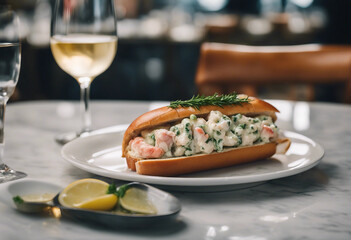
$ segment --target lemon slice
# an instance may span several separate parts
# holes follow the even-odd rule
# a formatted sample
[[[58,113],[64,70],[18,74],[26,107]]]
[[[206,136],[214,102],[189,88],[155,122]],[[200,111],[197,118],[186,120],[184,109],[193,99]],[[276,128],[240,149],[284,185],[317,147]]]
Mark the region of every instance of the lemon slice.
[[[50,201],[54,198],[56,194],[54,193],[43,193],[41,194],[31,194],[21,195],[21,197],[24,201],[29,202],[46,202]]]
[[[138,213],[147,214],[156,214],[156,209],[154,205],[149,201],[146,191],[138,188],[129,188],[125,193],[123,197],[120,198],[119,202],[122,207],[127,210]]]
[[[118,199],[116,195],[112,194],[107,194],[109,184],[105,182],[100,180],[87,178],[76,181],[68,185],[60,194],[58,199],[61,205],[68,207],[72,207],[88,209],[93,210],[102,210],[100,211],[111,210],[116,204]]]

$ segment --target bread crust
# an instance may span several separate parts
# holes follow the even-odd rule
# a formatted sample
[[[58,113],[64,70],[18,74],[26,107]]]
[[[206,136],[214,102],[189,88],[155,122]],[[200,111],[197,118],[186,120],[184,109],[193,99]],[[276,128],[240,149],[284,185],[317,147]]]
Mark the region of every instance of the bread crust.
[[[276,153],[276,143],[270,143],[246,147],[235,148],[228,151],[216,152],[209,154],[198,154],[193,156],[172,158],[160,159],[137,159],[127,155],[127,162],[131,169],[135,168],[136,172],[143,175],[164,176],[173,176],[219,168],[227,167],[239,164],[246,163],[270,157]]]
[[[133,121],[126,131],[123,138],[122,147],[122,157],[127,157],[127,148],[130,140],[134,138],[140,134],[142,130],[149,128],[155,127],[160,125],[172,122],[176,122],[188,117],[192,114],[198,115],[206,115],[213,111],[219,111],[228,116],[233,115],[238,113],[243,114],[249,114],[259,115],[261,114],[271,116],[274,122],[276,119],[276,112],[279,112],[275,107],[268,103],[262,100],[253,97],[249,97],[250,101],[248,103],[244,103],[233,105],[229,105],[221,107],[215,106],[202,106],[198,109],[190,107],[180,107],[175,109],[168,107],[164,107],[153,110],[143,114]]]
[[[143,160],[142,158],[137,158],[129,155],[129,153],[127,153],[125,157],[126,157],[126,161],[128,168],[132,170],[132,171],[136,171],[136,162]]]

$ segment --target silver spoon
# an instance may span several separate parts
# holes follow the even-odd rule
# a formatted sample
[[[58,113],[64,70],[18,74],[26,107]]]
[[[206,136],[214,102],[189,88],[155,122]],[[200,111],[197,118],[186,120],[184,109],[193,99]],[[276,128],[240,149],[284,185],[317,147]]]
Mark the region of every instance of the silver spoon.
[[[50,201],[44,202],[14,201],[17,209],[22,212],[29,213],[52,213],[57,214],[58,209],[63,216],[67,216],[85,222],[97,223],[111,227],[143,227],[174,220],[181,210],[181,206],[179,200],[171,194],[146,184],[135,182],[127,184],[129,188],[138,188],[146,191],[148,199],[156,208],[156,214],[148,215],[116,212],[110,211],[98,211],[75,208],[67,207],[61,205],[58,200],[59,193]],[[20,184],[21,182],[16,183]]]

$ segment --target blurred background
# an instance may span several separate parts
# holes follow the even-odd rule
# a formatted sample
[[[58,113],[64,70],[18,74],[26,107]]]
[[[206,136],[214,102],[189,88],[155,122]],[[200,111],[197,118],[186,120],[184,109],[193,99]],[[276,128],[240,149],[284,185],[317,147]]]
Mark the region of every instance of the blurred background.
[[[91,99],[160,100],[187,99],[197,92],[194,81],[201,43],[206,42],[218,42],[251,45],[289,45],[315,43],[351,45],[351,1],[347,0],[115,0],[118,19],[118,32],[119,38],[117,56],[109,69],[94,80],[91,87]],[[11,101],[50,99],[70,100],[79,99],[80,92],[77,82],[58,67],[52,55],[49,44],[50,36],[50,21],[55,0],[0,0],[0,4],[9,4],[18,14],[21,22],[22,56],[21,72],[16,94]],[[333,94],[328,94],[335,86],[327,86],[317,92],[317,101],[339,101]],[[262,97],[273,98],[269,92],[261,92]]]

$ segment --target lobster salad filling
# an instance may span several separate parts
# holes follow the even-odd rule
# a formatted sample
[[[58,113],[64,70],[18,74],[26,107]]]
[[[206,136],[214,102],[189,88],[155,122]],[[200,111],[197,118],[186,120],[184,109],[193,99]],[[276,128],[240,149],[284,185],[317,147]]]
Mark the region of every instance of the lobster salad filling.
[[[190,156],[196,154],[209,154],[213,152],[221,152],[228,148],[236,148],[268,143],[277,139],[278,135],[278,129],[270,116],[261,115],[254,117],[250,117],[240,114],[236,114],[231,116],[227,116],[218,111],[211,111],[206,119],[192,115],[188,118],[184,118],[181,122],[172,126],[162,126],[154,129],[142,131],[140,136],[133,139],[129,142],[130,154],[135,157],[147,159],[169,158],[173,157]]]

